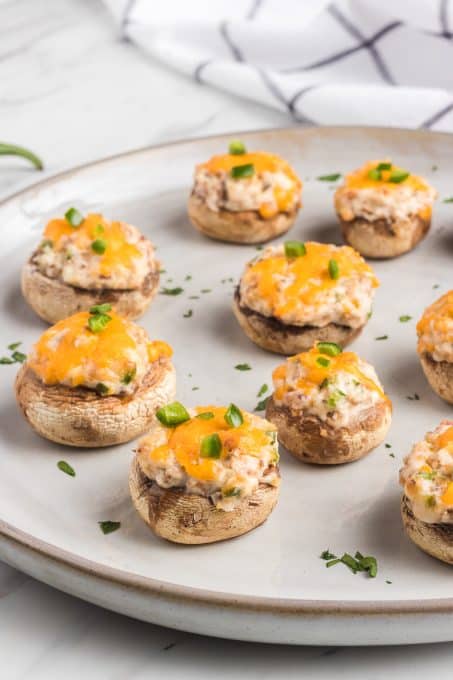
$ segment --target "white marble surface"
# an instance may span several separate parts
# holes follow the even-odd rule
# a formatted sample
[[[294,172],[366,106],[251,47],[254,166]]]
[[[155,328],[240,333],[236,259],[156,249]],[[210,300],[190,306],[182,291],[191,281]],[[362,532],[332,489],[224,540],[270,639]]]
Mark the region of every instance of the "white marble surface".
[[[128,149],[173,139],[233,130],[288,125],[287,117],[198,85],[146,59],[130,45],[119,41],[116,31],[99,0],[0,0],[0,139],[31,147],[42,156],[48,173]],[[221,641],[168,630],[122,617],[53,590],[0,563],[0,677],[10,680],[23,679],[44,680],[82,678],[86,680],[137,680],[150,677],[227,678],[337,678],[380,680],[391,676],[403,680],[435,672],[437,680],[452,678],[453,643],[412,647],[359,649],[301,648],[278,647]],[[0,194],[6,195],[41,177],[19,159],[0,158]]]

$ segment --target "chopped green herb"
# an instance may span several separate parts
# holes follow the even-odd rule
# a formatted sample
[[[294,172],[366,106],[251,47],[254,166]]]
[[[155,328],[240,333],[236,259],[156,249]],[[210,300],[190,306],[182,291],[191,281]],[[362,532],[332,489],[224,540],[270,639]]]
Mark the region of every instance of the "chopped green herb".
[[[89,310],[90,314],[105,314],[112,310],[112,305],[109,303],[103,303],[96,305],[92,306]]]
[[[72,227],[76,228],[80,226],[84,220],[83,216],[76,208],[72,207],[66,211],[64,216],[67,221]]]
[[[234,428],[238,427],[243,424],[244,420],[243,416],[241,411],[235,404],[231,403],[228,408],[224,416],[225,421],[230,427]]]
[[[0,357],[0,365],[8,365],[13,364],[15,363],[13,359],[12,358],[3,356],[4,357]]]
[[[328,387],[329,383],[329,379],[328,378],[324,378],[322,382],[320,384],[320,389],[324,389],[324,388]]]
[[[221,454],[222,447],[222,443],[218,434],[214,433],[206,436],[201,440],[200,451],[200,456],[204,458],[211,458],[216,459],[220,458]]]
[[[331,408],[336,408],[337,405],[340,400],[346,396],[346,394],[340,390],[336,390],[335,392],[330,395],[329,396],[327,400],[327,405]]]
[[[192,386],[192,391],[196,391],[200,389],[198,386],[194,386],[193,388]]]
[[[117,530],[121,527],[121,522],[117,521],[105,520],[107,521],[99,521],[98,524],[102,532],[106,535],[111,533]]]
[[[412,316],[408,315],[403,315],[399,317],[399,321],[403,323],[410,321],[412,318]]]
[[[237,370],[242,371],[246,371],[251,370],[251,366],[247,363],[241,363],[243,364],[238,364],[233,367]]]
[[[229,145],[229,153],[232,155],[241,155],[246,153],[246,148],[244,144],[241,140],[232,140]]]
[[[392,584],[392,581],[388,580],[385,580],[385,583],[388,584]]]
[[[329,275],[331,279],[336,280],[338,279],[340,274],[338,262],[334,259],[330,259],[328,265],[328,269]]]
[[[88,320],[88,326],[90,330],[94,333],[98,333],[102,331],[107,325],[111,321],[112,317],[110,315],[103,313],[92,313]]]
[[[27,357],[25,356],[27,355],[19,351],[14,351],[11,356],[13,360],[17,363],[24,363]]]
[[[193,316],[193,311],[194,310],[190,309],[185,313],[183,315],[184,318],[189,318]]]
[[[434,172],[438,170],[438,166],[437,165],[433,165],[431,168],[432,171]]]
[[[109,393],[109,389],[104,383],[98,382],[95,388],[96,393],[101,396],[104,396],[108,394]]]
[[[203,294],[212,292],[212,289],[206,288],[205,289],[201,289],[201,293],[203,293]]]
[[[389,336],[387,335],[382,335],[384,336],[379,336],[374,339],[377,341],[387,340]]]
[[[389,455],[389,457],[394,458],[395,458],[395,454],[392,452],[390,452]]]
[[[377,166],[377,168],[376,168],[378,171],[391,170],[392,166],[392,163],[390,162],[380,162]]]
[[[321,366],[324,367],[328,367],[330,364],[330,360],[325,358],[326,357],[319,357],[316,359],[316,363]]]
[[[445,203],[450,204],[448,203],[453,203],[453,197],[450,197],[445,199],[441,202]]]
[[[410,174],[408,171],[404,170],[400,170],[394,169],[391,173],[389,178],[388,181],[392,183],[401,183],[406,180],[409,176]]]
[[[326,567],[329,568],[337,564],[341,563],[348,567],[355,575],[358,572],[366,572],[370,578],[375,578],[377,575],[378,567],[376,558],[373,556],[364,556],[357,550],[354,557],[348,553],[344,553],[341,558],[337,557],[328,550],[326,550],[321,554],[320,558],[326,561]]]
[[[263,384],[259,390],[257,394],[257,396],[258,398],[264,395],[268,390],[268,386],[267,384]]]
[[[7,348],[12,351],[17,349],[22,343],[21,341],[17,341],[19,342],[15,342],[8,345]]]
[[[104,254],[107,248],[107,241],[104,239],[99,238],[99,239],[94,240],[91,244],[91,248],[95,253],[100,255]]]
[[[165,287],[160,290],[160,294],[171,296],[176,296],[182,293],[184,289],[181,287],[169,288],[165,288]]]
[[[416,401],[420,400],[420,398],[418,394],[416,393],[415,392],[413,396],[407,396],[407,399],[410,400]]]
[[[196,418],[204,420],[209,420],[214,418],[215,417],[213,412],[205,411],[207,412],[202,412],[196,415]]]
[[[251,177],[255,174],[255,169],[253,164],[249,163],[249,164],[240,165],[236,166],[231,169],[231,177],[234,179],[238,179]]]
[[[333,174],[322,175],[317,177],[318,182],[319,181],[334,182],[341,178],[341,173],[331,173]]]
[[[259,401],[257,405],[254,410],[258,412],[260,411],[264,411],[266,408],[269,397],[267,397],[260,401]]]
[[[179,402],[175,401],[161,408],[156,412],[156,416],[163,425],[167,427],[175,427],[184,422],[190,419],[190,415],[184,406]]]
[[[387,443],[385,443],[385,447],[387,448],[391,448],[391,444]]]
[[[231,487],[233,488],[223,491],[222,495],[225,497],[231,497],[240,496],[241,492],[240,488],[236,487]]]
[[[199,296],[195,295],[191,295],[193,296],[189,296],[189,299],[200,299]]]
[[[70,476],[75,477],[76,475],[75,471],[70,464],[63,460],[61,460],[57,462],[57,466],[59,470]]]
[[[320,555],[321,559],[328,560],[335,559],[336,557],[337,556],[332,553],[331,553],[329,549],[325,549]]]
[[[341,559],[337,558],[331,560],[326,563],[326,567],[329,568],[341,562]]]
[[[433,287],[433,289],[438,289],[440,286],[440,284],[434,284]]]
[[[306,247],[304,243],[299,241],[288,241],[284,243],[285,256],[288,258],[295,258],[306,255]]]
[[[186,281],[190,281],[192,279],[192,275],[186,275],[184,280]]]
[[[320,353],[325,354],[331,357],[334,357],[342,353],[342,348],[337,344],[333,342],[317,342],[317,349]]]
[[[27,160],[38,170],[42,170],[44,166],[42,160],[34,153],[30,150],[20,146],[12,144],[6,143],[0,143],[0,155],[7,155],[21,157]]]
[[[261,245],[258,245],[254,248],[259,251],[260,251],[264,249],[264,245],[260,244]]]
[[[132,369],[125,373],[123,377],[121,382],[126,385],[129,385],[134,379],[136,375],[136,367],[135,365]]]
[[[53,241],[49,239],[45,239],[41,242],[40,247],[41,248],[53,248]]]
[[[377,166],[376,168],[372,168],[368,173],[368,178],[374,181],[379,181],[382,179],[382,175],[381,171],[377,169]]]

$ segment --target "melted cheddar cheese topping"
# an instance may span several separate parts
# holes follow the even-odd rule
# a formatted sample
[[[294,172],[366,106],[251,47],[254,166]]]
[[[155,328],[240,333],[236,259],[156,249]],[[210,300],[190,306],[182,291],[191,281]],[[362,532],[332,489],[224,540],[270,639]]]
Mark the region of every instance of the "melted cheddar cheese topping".
[[[273,375],[274,390],[273,399],[276,404],[286,406],[293,412],[314,415],[323,420],[328,420],[338,425],[345,425],[359,414],[380,402],[384,402],[391,410],[391,403],[384,391],[372,366],[352,352],[342,352],[333,357],[322,352],[323,342],[308,351],[289,358],[274,370]]]
[[[372,292],[379,284],[371,268],[356,251],[347,246],[337,247],[332,245],[309,242],[305,244],[306,254],[300,257],[290,258],[286,257],[283,248],[268,248],[259,259],[249,264],[241,280],[240,289],[241,298],[247,306],[268,316],[274,316],[287,323],[294,323],[302,325],[326,325],[332,321],[353,326],[355,316],[357,320],[356,326],[361,325],[369,312],[371,304]],[[331,260],[335,260],[338,268],[338,277],[333,279],[328,267]]]
[[[203,171],[209,175],[221,176],[227,178],[226,192],[230,200],[230,204],[241,200],[241,195],[235,197],[236,191],[246,193],[249,186],[257,204],[256,208],[263,219],[269,219],[273,217],[279,212],[290,212],[300,201],[302,183],[293,169],[285,160],[274,154],[259,151],[240,155],[228,154],[215,156],[206,162],[197,166],[197,174]],[[231,179],[231,170],[237,166],[253,164],[254,172],[252,176],[241,179]],[[252,209],[249,205],[239,206],[235,209]],[[231,207],[227,202],[226,208]],[[269,197],[269,188],[272,192]],[[256,183],[264,185],[259,187]],[[250,195],[246,198],[250,200]]]
[[[400,472],[400,482],[404,489],[405,495],[410,499],[413,511],[416,517],[425,522],[453,524],[453,420],[444,420],[433,432],[429,432],[422,441],[415,444],[411,452],[404,460],[404,466]]]
[[[419,321],[417,325],[418,345],[418,351],[420,354],[429,353],[435,361],[448,361],[453,362],[453,289],[442,296],[428,307]]]
[[[45,331],[34,347],[28,360],[29,366],[44,384],[51,385],[60,384],[72,387],[82,386],[98,390],[102,394],[111,394],[126,393],[134,391],[148,371],[151,364],[160,358],[171,356],[172,350],[167,344],[159,341],[149,341],[144,330],[134,324],[119,317],[113,310],[108,313],[110,319],[102,330],[94,333],[89,327],[89,312],[81,312],[59,322]]]
[[[384,189],[387,191],[396,191],[399,187],[404,186],[409,187],[415,191],[428,191],[430,187],[424,179],[418,176],[411,174],[401,182],[396,183],[389,181],[393,172],[404,172],[404,170],[398,166],[392,164],[391,170],[382,170],[380,179],[370,177],[369,173],[381,163],[391,163],[387,160],[385,161],[376,160],[367,162],[360,168],[346,175],[345,182],[345,187],[349,189],[367,189],[371,188],[377,190]]]
[[[206,406],[190,410],[191,419],[173,428],[166,428],[158,424],[139,444],[138,453],[140,466],[144,473],[164,488],[183,487],[188,492],[213,497],[217,506],[226,509],[237,500],[253,493],[260,483],[278,484],[278,463],[277,434],[273,423],[243,411],[243,423],[237,427],[232,427],[225,421],[226,407]],[[221,443],[221,451],[218,458],[203,457],[201,451],[203,438],[217,434]],[[208,412],[212,415],[210,419],[197,418],[198,414]]]
[[[122,223],[117,221],[109,221],[99,214],[88,214],[79,227],[72,227],[66,219],[53,219],[47,225],[44,232],[44,238],[50,240],[57,251],[67,246],[67,237],[70,237],[71,245],[79,250],[90,252],[98,258],[98,268],[101,276],[108,276],[119,267],[132,268],[134,259],[142,257],[141,251],[127,240],[127,236]],[[104,254],[96,254],[92,249],[92,243],[100,239],[105,241],[106,247]]]

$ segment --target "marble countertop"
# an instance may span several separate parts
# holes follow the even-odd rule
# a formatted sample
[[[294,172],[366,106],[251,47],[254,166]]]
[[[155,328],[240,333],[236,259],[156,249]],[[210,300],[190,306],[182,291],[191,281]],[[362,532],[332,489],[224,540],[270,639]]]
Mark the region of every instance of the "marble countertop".
[[[2,140],[32,148],[45,161],[45,174],[52,174],[68,167],[122,151],[174,139],[237,130],[281,126],[290,124],[284,115],[197,84],[144,57],[134,46],[120,41],[116,29],[99,0],[0,0],[0,115]],[[135,680],[151,677],[241,678],[337,678],[380,680],[391,675],[399,680],[412,679],[415,667],[420,677],[434,671],[438,680],[451,678],[453,643],[412,647],[352,648],[283,647],[216,640],[149,625],[107,611],[58,592],[0,563],[0,676],[9,680],[40,679]],[[19,159],[2,158],[0,162],[0,195],[7,195],[43,177]]]

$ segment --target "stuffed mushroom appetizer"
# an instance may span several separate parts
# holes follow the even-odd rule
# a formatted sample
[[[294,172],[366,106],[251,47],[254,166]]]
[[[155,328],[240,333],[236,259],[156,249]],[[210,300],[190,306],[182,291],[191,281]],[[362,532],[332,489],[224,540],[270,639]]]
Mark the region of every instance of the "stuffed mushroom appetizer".
[[[382,442],[390,426],[392,413],[391,402],[385,394],[373,367],[352,352],[343,352],[337,344],[328,342],[319,342],[310,350],[289,358],[285,363],[277,367],[273,374],[274,392],[267,402],[266,417],[277,426],[279,440],[289,452],[304,462],[323,464],[336,464],[354,461],[368,453]]]
[[[427,433],[423,440],[415,444],[411,452],[404,460],[404,466],[400,472],[400,482],[404,490],[401,505],[402,517],[405,529],[412,541],[424,551],[442,561],[453,564],[453,420],[443,420],[434,431]]]
[[[393,258],[413,249],[429,230],[431,223],[432,206],[437,194],[435,190],[423,179],[395,165],[390,161],[371,161],[347,176],[345,182],[335,193],[335,208],[340,221],[345,241],[364,256],[374,258]]]
[[[302,183],[290,165],[277,155],[259,151],[251,153],[247,152],[241,141],[231,142],[228,154],[216,156],[196,167],[193,187],[188,205],[188,211],[191,222],[199,231],[212,238],[229,242],[254,244],[270,240],[286,232],[293,225],[301,204]]]
[[[15,387],[17,401],[26,419],[37,433],[53,442],[80,447],[101,447],[128,441],[144,433],[154,420],[156,411],[175,394],[175,372],[170,359],[173,351],[165,342],[150,341],[145,331],[137,325],[118,316],[107,304],[91,307],[90,312],[80,312],[50,327],[37,342],[18,374]]]
[[[452,289],[428,307],[417,325],[418,343],[418,352],[423,370],[428,381],[434,391],[444,400],[453,404],[453,291]]]
[[[139,514],[156,535],[176,543],[197,544],[216,542],[244,534],[263,523],[277,503],[280,479],[278,465],[277,433],[272,423],[255,415],[242,411],[232,403],[228,408],[209,406],[186,410],[180,402],[174,402],[157,411],[159,422],[155,423],[149,433],[140,443],[130,471],[130,488],[132,499]]]
[[[260,347],[274,352],[289,355],[309,349],[316,340],[334,342],[343,347],[358,335],[370,316],[374,290],[379,284],[373,272],[358,253],[349,247],[311,242],[305,243],[290,241],[282,245],[268,248],[248,264],[236,290],[234,301],[234,313],[247,336]]]
[[[47,322],[54,323],[71,315],[97,304],[114,303],[117,313],[126,318],[135,319],[141,316],[157,292],[159,280],[159,263],[155,258],[154,246],[133,226],[123,222],[106,220],[101,214],[88,214],[85,218],[76,208],[70,208],[65,214],[64,218],[52,219],[44,230],[43,239],[24,266],[22,272],[22,292],[27,302],[38,315]]]

